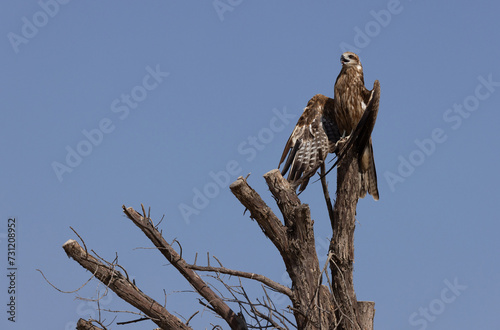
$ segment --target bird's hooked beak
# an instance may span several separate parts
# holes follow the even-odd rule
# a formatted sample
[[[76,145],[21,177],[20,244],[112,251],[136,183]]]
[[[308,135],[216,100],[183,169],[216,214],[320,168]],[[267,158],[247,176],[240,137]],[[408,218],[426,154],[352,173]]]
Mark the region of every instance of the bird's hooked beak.
[[[340,61],[343,66],[344,64],[349,62],[349,59],[345,57],[343,56],[345,55],[341,55]]]

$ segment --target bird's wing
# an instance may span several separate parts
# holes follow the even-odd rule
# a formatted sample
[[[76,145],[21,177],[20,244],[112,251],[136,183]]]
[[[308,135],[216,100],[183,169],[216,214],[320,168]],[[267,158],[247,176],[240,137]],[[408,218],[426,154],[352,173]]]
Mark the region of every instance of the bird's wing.
[[[288,170],[288,180],[296,186],[300,185],[299,191],[303,191],[306,187],[310,178],[324,161],[328,153],[334,152],[335,143],[340,139],[340,134],[333,115],[333,110],[334,104],[332,99],[320,94],[316,94],[308,103],[305,109],[286,144],[279,165],[286,159],[282,172],[284,176]]]

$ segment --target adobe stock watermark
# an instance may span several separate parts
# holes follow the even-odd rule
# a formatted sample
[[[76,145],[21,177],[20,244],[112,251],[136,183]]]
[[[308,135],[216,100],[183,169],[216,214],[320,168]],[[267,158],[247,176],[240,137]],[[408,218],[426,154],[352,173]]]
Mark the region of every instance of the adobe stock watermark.
[[[408,321],[411,326],[419,326],[418,330],[423,330],[427,329],[429,323],[431,323],[435,321],[439,315],[443,314],[449,305],[455,301],[468,287],[459,283],[456,277],[452,282],[447,279],[444,280],[445,287],[441,290],[439,297],[430,301],[428,305],[424,307],[420,306],[417,312],[410,314]]]
[[[370,14],[373,18],[373,20],[368,21],[363,28],[356,26],[354,28],[353,44],[342,42],[339,45],[342,53],[348,51],[354,52],[360,54],[362,49],[366,48],[371,42],[375,38],[380,34],[382,30],[390,24],[394,16],[398,15],[403,11],[404,7],[399,0],[388,0],[386,7],[388,9],[383,9],[376,11],[371,9]]]
[[[19,271],[18,267],[19,263],[18,248],[18,223],[17,218],[7,218],[7,223],[8,241],[6,254],[7,256],[7,263],[6,272],[7,284],[5,290],[8,295],[6,306],[7,320],[11,322],[15,323],[17,319],[17,311],[19,303]]]
[[[99,304],[94,300],[82,300],[77,306],[76,310],[77,314],[80,318],[87,319],[99,320],[99,307],[101,310],[105,307],[110,305],[113,299],[111,291],[108,291],[106,295],[102,296],[99,300]],[[64,328],[66,330],[72,330],[76,329],[77,322],[72,320],[72,321],[67,322]]]
[[[54,172],[59,182],[63,181],[63,175],[70,173],[83,162],[84,158],[89,156],[95,148],[103,142],[106,135],[111,133],[116,129],[116,125],[111,118],[105,117],[100,120],[95,128],[88,129],[84,129],[80,132],[84,137],[74,146],[65,146],[66,154],[63,162],[53,161],[51,165]],[[113,100],[110,105],[110,111],[118,116],[119,120],[124,121],[130,114],[131,110],[138,108],[139,104],[145,100],[150,92],[156,89],[170,73],[161,71],[159,64],[157,64],[154,69],[147,65],[145,69],[147,73],[143,77],[141,83],[131,88],[130,93],[122,93],[120,97]]]
[[[224,18],[225,13],[229,12],[233,12],[236,7],[240,5],[244,1],[242,0],[214,0],[212,3],[213,7],[217,14],[221,22],[224,21],[225,17]]]
[[[422,165],[437,149],[439,144],[444,143],[449,138],[445,128],[438,127],[432,130],[429,137],[422,139],[414,139],[415,147],[407,156],[398,156],[399,163],[395,171],[384,171],[384,177],[391,191],[395,192],[397,183],[402,183],[415,172],[416,168]],[[488,100],[500,85],[500,81],[494,81],[491,73],[485,77],[481,75],[477,77],[478,83],[474,89],[473,93],[465,97],[461,103],[457,103],[443,112],[443,120],[451,130],[458,130],[462,125],[463,121],[471,116],[473,112],[479,109],[481,101]]]
[[[53,18],[60,12],[61,5],[65,5],[71,1],[69,0],[41,0],[37,2],[40,10],[35,12],[30,18],[24,16],[21,18],[22,24],[19,34],[12,32],[7,33],[7,37],[15,53],[19,53],[21,45],[30,43],[28,42],[38,35],[40,29],[46,26],[52,18]]]
[[[198,214],[210,204],[210,200],[214,199],[219,195],[221,190],[227,188],[233,179],[243,174],[243,170],[240,164],[236,159],[228,160],[223,169],[216,172],[212,171],[208,172],[209,180],[201,188],[195,187],[192,189],[193,195],[191,203],[179,203],[178,208],[186,224],[190,224],[192,217]],[[268,126],[262,128],[254,135],[246,137],[248,138],[237,145],[237,150],[239,155],[244,156],[247,162],[252,162],[257,156],[259,152],[263,150],[274,140],[275,134],[283,131],[297,115],[288,113],[285,106],[281,111],[275,108],[271,111],[275,114],[269,121]]]

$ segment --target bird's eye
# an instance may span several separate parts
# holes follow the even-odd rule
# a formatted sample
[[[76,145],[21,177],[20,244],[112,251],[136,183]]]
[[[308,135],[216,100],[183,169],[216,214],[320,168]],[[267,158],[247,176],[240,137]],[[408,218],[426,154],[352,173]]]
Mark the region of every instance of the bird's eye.
[[[356,57],[354,55],[350,55],[348,56],[350,59],[354,59]]]

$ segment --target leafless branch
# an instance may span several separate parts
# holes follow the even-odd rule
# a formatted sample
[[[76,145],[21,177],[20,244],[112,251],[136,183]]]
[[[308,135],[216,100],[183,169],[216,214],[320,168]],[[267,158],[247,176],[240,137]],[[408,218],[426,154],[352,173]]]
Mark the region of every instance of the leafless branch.
[[[89,254],[74,240],[68,240],[63,247],[68,256],[78,262],[81,266],[95,274],[95,277],[117,294],[123,300],[140,310],[159,326],[163,329],[190,329],[190,327],[181,322],[178,318],[171,314],[162,306],[154,300],[143,293],[131,282],[123,276],[120,272],[109,266],[101,262]]]
[[[197,273],[190,269],[185,261],[166,241],[155,227],[150,219],[140,215],[132,208],[127,208],[123,206],[124,213],[136,226],[140,228],[143,232],[159,250],[162,254],[184,277],[207,302],[212,306],[216,313],[224,319],[232,329],[247,329],[245,322],[237,315],[231,309],[217,294],[213,292],[205,282],[201,279]],[[143,213],[145,212],[143,207]]]
[[[291,289],[264,276],[259,274],[252,273],[235,270],[230,269],[223,267],[202,266],[192,265],[187,264],[187,267],[196,271],[213,272],[225,274],[255,280],[260,282],[266,285],[276,291],[286,295],[289,297],[292,297],[292,291]]]
[[[72,291],[64,291],[58,288],[54,285],[48,280],[40,269],[36,269],[36,271],[40,272],[42,276],[48,284],[52,286],[53,288],[62,293],[73,293],[77,292],[87,285],[92,279],[95,275],[95,273],[83,284],[78,288]]]
[[[281,252],[287,248],[288,242],[286,234],[286,229],[271,209],[254,190],[248,184],[245,178],[239,177],[236,181],[231,184],[230,188],[232,192],[238,199],[250,212],[250,217],[257,221],[257,222],[264,233],[273,243]]]
[[[277,310],[269,296],[268,297],[264,284],[262,287],[267,298],[260,302],[259,298],[255,302],[251,300],[241,282],[241,278],[239,278],[239,285],[229,285],[218,275],[214,277],[220,282],[221,282],[232,297],[233,298],[225,298],[225,300],[238,304],[240,308],[240,314],[246,314],[251,321],[247,321],[248,329],[288,329],[285,322],[288,322],[293,328],[295,325],[279,311]]]
[[[149,318],[143,317],[145,318],[141,318],[133,320],[128,321],[118,322],[115,324],[120,325],[124,325],[128,324],[135,323],[147,320],[149,320]]]

